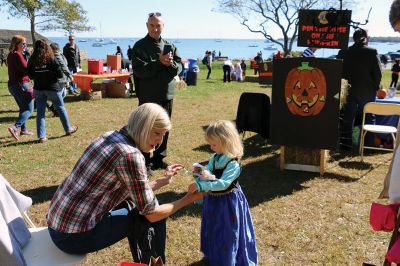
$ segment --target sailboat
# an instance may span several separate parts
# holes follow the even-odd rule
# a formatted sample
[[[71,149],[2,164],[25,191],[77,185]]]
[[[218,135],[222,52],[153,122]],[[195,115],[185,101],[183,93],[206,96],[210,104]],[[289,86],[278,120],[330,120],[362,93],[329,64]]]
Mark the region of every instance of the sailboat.
[[[95,42],[92,45],[92,47],[102,47],[104,44],[104,39],[102,37],[101,26],[101,22],[100,24],[100,38],[97,38]]]
[[[181,39],[180,41],[179,36],[177,33],[177,36],[175,40],[172,42],[177,43],[181,43]]]

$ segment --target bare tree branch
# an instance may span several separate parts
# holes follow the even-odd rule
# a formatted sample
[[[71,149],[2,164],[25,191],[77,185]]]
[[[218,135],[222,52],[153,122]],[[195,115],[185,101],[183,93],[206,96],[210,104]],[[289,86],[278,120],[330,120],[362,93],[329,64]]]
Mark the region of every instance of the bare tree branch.
[[[257,34],[261,34],[265,39],[278,45],[281,47],[285,55],[292,51],[293,44],[296,39],[298,31],[298,9],[326,9],[330,7],[339,9],[339,0],[250,0],[217,0],[217,11],[230,14],[237,18],[240,24],[247,28],[251,32]],[[358,0],[343,0],[343,7],[350,7],[355,4]],[[272,32],[276,31],[280,32],[279,36],[273,36]]]

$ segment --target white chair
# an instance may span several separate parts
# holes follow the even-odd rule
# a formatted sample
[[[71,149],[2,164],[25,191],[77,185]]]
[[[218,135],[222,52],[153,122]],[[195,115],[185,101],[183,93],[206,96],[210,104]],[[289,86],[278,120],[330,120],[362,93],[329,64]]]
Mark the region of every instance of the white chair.
[[[380,134],[390,134],[393,139],[393,147],[396,140],[395,134],[397,131],[396,127],[391,126],[377,125],[369,124],[365,124],[365,120],[366,114],[387,115],[400,115],[400,104],[384,103],[371,102],[364,105],[363,117],[361,131],[360,149],[361,157],[361,161],[363,161],[363,155],[364,149],[383,150],[390,151],[394,151],[394,148],[385,148],[381,147],[365,146],[365,137],[368,132]]]
[[[26,213],[22,213],[22,215],[29,228],[28,228],[31,234],[31,238],[27,245],[23,249],[23,255],[26,261],[28,266],[61,266],[78,265],[83,264],[86,260],[86,254],[80,255],[74,255],[68,254],[64,252],[57,248],[50,237],[49,232],[47,227],[41,227],[37,228]]]

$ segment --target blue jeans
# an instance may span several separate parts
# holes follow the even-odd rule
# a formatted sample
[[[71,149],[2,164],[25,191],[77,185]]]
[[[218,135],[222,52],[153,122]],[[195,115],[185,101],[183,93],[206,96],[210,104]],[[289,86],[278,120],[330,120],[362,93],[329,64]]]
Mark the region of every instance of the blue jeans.
[[[33,111],[34,103],[33,105],[33,100],[31,96],[27,91],[29,88],[29,83],[23,83],[22,85],[18,84],[12,85],[8,87],[11,94],[14,98],[19,108],[19,115],[15,125],[16,128],[20,128],[23,131],[27,130],[26,123],[30,116]]]
[[[134,261],[148,264],[151,256],[161,256],[165,262],[166,221],[165,219],[155,223],[150,223],[144,216],[140,215],[136,209],[132,209],[128,207],[123,203],[115,209],[104,215],[97,225],[89,231],[80,233],[61,233],[49,228],[50,235],[56,246],[65,252],[72,254],[81,254],[93,252],[103,249],[112,245],[127,237],[128,239],[132,255]]]
[[[58,91],[44,90],[45,91],[38,90],[34,90],[34,93],[37,106],[37,117],[36,121],[37,129],[37,134],[39,138],[43,138],[46,136],[45,115],[46,108],[47,104],[47,100],[50,100],[53,104],[54,107],[57,111],[65,132],[67,133],[70,129],[70,123],[67,112],[64,105],[63,96],[63,90]]]
[[[76,92],[77,90],[77,86],[74,82],[70,82],[70,87],[71,91],[72,91]],[[73,74],[73,73],[77,73],[77,67],[68,67],[70,72]]]

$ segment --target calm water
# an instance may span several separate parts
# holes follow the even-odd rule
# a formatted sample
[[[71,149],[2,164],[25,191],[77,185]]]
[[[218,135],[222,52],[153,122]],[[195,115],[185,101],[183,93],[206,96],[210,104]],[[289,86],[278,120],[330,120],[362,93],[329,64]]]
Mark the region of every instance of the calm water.
[[[264,59],[271,57],[271,54],[277,52],[279,46],[267,43],[263,40],[255,39],[224,39],[220,40],[210,39],[167,39],[177,46],[183,59],[187,59],[191,58],[195,59],[203,57],[206,50],[214,51],[215,49],[217,56],[220,50],[222,56],[227,56],[232,59],[248,59],[254,57],[258,51],[261,51]],[[98,47],[93,47],[92,44],[96,42],[96,38],[77,38],[77,44],[81,50],[85,50],[88,54],[88,58],[105,59],[107,54],[115,54],[117,45],[121,47],[124,53],[124,57],[127,58],[126,53],[129,44],[131,46],[140,38],[113,38],[118,44],[109,44]],[[378,53],[383,54],[400,50],[400,43],[390,43],[372,42],[368,45],[378,50]],[[338,53],[338,49],[320,49],[316,52],[316,56],[321,57],[327,57]],[[68,41],[67,37],[50,37],[51,40],[58,43],[62,48]],[[294,46],[293,51],[302,51],[306,48]],[[111,39],[105,38],[104,41],[107,42]],[[81,40],[85,40],[87,42],[81,42]],[[271,47],[267,51],[266,47]]]

